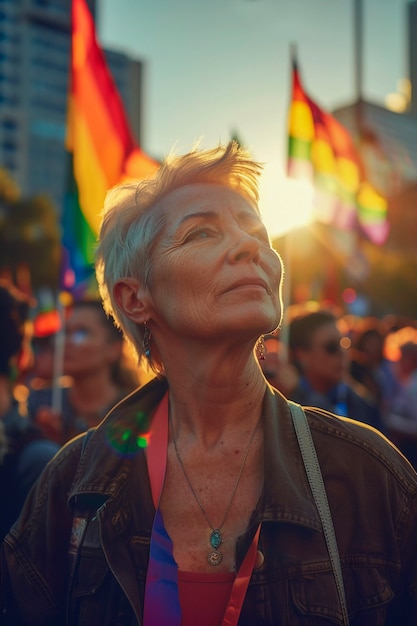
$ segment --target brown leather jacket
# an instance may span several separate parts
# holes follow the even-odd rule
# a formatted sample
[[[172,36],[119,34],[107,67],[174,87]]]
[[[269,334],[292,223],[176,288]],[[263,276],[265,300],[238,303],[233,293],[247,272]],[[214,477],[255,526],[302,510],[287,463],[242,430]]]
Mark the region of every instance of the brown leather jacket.
[[[1,559],[2,597],[1,625],[27,625],[131,626],[141,624],[150,537],[154,513],[144,453],[136,444],[139,431],[147,428],[150,416],[167,388],[164,380],[152,382],[120,403],[90,437],[79,464],[83,435],[66,445],[47,468],[28,500],[19,520],[3,543]],[[338,542],[351,626],[415,626],[417,622],[417,475],[410,465],[381,435],[360,423],[308,408],[307,413],[324,478]],[[326,626],[342,624],[341,611],[320,520],[309,488],[285,397],[268,387],[264,402],[265,462],[265,487],[246,534],[238,542],[236,559],[239,566],[258,523],[262,522],[259,549],[265,557],[261,566],[253,572],[238,625],[243,626]],[[77,532],[86,527],[81,542]]]

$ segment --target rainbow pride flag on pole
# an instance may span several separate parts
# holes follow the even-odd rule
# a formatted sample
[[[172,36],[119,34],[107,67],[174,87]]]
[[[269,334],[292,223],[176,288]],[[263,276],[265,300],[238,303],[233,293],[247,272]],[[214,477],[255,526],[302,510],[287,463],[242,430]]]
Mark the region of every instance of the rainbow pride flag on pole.
[[[387,219],[387,201],[372,185],[367,179],[361,159],[351,136],[344,126],[334,117],[323,110],[308,96],[302,86],[296,62],[293,60],[292,81],[292,96],[289,113],[288,126],[288,165],[287,172],[290,177],[310,181],[315,191],[315,211],[318,220],[346,230],[352,230],[358,227],[373,243],[380,245],[384,243],[389,233],[389,225]]]
[[[109,70],[102,50],[97,43],[94,22],[85,0],[72,0],[72,34],[71,77],[68,112],[67,137],[66,143],[71,159],[70,168],[71,174],[68,186],[68,201],[64,211],[64,237],[66,226],[69,233],[67,247],[76,244],[76,265],[92,266],[95,246],[105,194],[114,185],[129,177],[145,178],[158,167],[158,163],[143,152],[135,140],[130,129],[121,99]]]

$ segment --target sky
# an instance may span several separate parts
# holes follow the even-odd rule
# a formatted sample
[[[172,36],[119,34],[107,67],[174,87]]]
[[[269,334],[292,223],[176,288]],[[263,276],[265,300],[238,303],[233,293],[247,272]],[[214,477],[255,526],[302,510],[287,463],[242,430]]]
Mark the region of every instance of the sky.
[[[100,43],[144,62],[142,132],[141,147],[153,157],[161,158],[173,149],[178,153],[186,152],[198,142],[204,148],[227,142],[234,132],[256,159],[265,163],[265,174],[263,179],[264,217],[272,235],[279,234],[281,227],[275,211],[277,203],[303,204],[308,190],[292,186],[285,178],[287,128],[286,124],[291,84],[290,44],[295,44],[302,81],[310,96],[323,108],[330,111],[355,100],[355,65],[354,0],[97,0],[97,30]],[[383,105],[386,95],[398,90],[398,81],[408,75],[407,26],[407,0],[362,0],[363,29],[362,92],[367,100]]]

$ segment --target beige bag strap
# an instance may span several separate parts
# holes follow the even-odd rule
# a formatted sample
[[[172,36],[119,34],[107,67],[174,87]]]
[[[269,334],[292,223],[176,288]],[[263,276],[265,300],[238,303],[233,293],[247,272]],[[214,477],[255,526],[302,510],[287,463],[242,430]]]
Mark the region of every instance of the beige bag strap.
[[[311,489],[321,520],[338,593],[342,612],[344,626],[349,626],[349,620],[347,611],[345,594],[340,560],[336,538],[326,492],[315,447],[313,441],[305,412],[299,404],[289,401],[289,405],[299,445],[308,479]]]

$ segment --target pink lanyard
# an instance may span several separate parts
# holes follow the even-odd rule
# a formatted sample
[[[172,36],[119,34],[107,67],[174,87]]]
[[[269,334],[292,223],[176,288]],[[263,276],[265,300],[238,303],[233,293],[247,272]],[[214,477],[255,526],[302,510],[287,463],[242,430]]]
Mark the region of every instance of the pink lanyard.
[[[159,513],[159,503],[165,476],[168,445],[168,422],[169,398],[167,392],[157,408],[152,423],[152,428],[147,449],[147,460],[153,500],[155,508]],[[260,523],[257,530],[234,581],[228,605],[221,626],[237,626],[249,582],[254,568],[261,525]],[[147,623],[147,615],[151,615],[152,609],[147,609],[146,592],[145,595],[145,613],[144,622],[145,626],[152,626]],[[152,548],[153,532],[150,543]],[[159,602],[163,602],[163,598],[159,598]],[[146,589],[148,590],[148,580]]]

